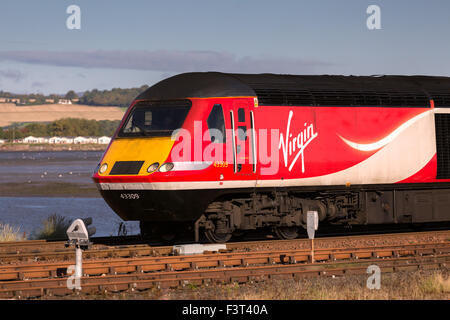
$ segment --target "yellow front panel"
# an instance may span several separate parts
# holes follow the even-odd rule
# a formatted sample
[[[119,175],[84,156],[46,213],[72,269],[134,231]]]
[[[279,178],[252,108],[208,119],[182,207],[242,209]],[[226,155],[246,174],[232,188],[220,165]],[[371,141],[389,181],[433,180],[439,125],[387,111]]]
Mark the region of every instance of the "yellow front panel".
[[[116,161],[144,161],[144,165],[140,169],[139,175],[148,175],[147,170],[148,166],[156,162],[163,164],[170,152],[174,143],[170,137],[155,137],[151,138],[125,138],[115,139],[111,144],[103,160],[102,164],[107,162],[108,168],[104,174],[99,174],[102,176],[110,175],[109,174]]]

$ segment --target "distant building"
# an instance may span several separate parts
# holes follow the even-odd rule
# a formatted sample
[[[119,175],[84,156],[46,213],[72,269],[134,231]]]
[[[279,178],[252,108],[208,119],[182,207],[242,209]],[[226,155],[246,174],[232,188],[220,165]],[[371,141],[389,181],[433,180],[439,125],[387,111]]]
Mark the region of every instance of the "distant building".
[[[87,138],[87,143],[93,144],[97,144],[98,142],[98,138],[96,137],[87,137],[86,140]]]
[[[29,99],[28,101],[29,103],[33,103],[36,102],[36,99]]]
[[[71,102],[75,103],[79,102],[79,98],[76,98],[71,100],[73,101]]]
[[[22,138],[22,143],[36,144],[37,143],[49,143],[49,139],[45,137],[39,137],[29,136],[23,139]]]
[[[80,136],[79,136],[75,138],[74,137],[73,142],[75,144],[84,144],[88,143],[88,138]]]
[[[84,137],[80,136],[76,137],[60,137],[56,136],[50,137],[39,137],[29,136],[22,139],[15,139],[12,143],[20,143],[35,144],[39,143],[41,144],[45,143],[52,144],[109,144],[112,138],[105,136],[99,138],[95,137]]]
[[[58,104],[64,104],[71,105],[72,103],[73,102],[69,99],[59,99]]]
[[[61,137],[53,136],[55,137],[51,137],[48,142],[48,143],[53,144],[57,144],[61,143]]]
[[[8,100],[13,103],[20,104],[20,99],[15,98],[12,98]]]
[[[98,144],[109,144],[111,140],[111,138],[110,137],[102,136],[103,137],[99,137],[98,140]]]
[[[37,138],[33,136],[29,136],[25,138],[22,141],[22,143],[37,143]]]
[[[45,99],[45,102],[48,103],[54,103],[54,99]]]
[[[68,137],[59,137],[55,136],[48,139],[48,143],[53,144],[73,144],[74,142],[74,138]]]
[[[4,144],[6,141],[4,139],[0,139],[0,144]]]
[[[60,143],[63,144],[73,144],[74,142],[74,138],[70,137],[61,137]]]
[[[0,98],[0,103],[6,103],[8,101],[7,98]]]

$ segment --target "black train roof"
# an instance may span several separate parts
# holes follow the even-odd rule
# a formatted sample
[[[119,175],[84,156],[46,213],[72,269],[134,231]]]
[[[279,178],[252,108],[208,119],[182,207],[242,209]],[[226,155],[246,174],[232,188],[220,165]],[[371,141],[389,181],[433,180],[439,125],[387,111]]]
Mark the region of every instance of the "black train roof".
[[[428,106],[430,98],[434,100],[436,106],[450,106],[450,77],[385,75],[381,76],[349,76],[327,75],[289,75],[267,74],[239,74],[212,72],[196,72],[180,74],[161,81],[140,94],[136,99],[163,100],[170,99],[220,97],[247,96],[257,96],[260,105],[312,105],[321,106],[344,105],[421,106]]]

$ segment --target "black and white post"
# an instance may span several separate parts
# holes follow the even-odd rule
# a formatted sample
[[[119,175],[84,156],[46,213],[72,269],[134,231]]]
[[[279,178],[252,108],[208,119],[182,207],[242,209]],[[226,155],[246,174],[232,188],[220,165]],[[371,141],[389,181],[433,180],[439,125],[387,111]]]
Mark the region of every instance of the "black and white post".
[[[70,277],[67,281],[67,288],[72,289],[81,290],[82,264],[82,251],[88,249],[91,244],[89,237],[93,235],[96,231],[95,227],[88,225],[92,224],[92,218],[88,218],[84,219],[76,219],[70,226],[66,232],[69,240],[66,246],[74,245],[76,252],[76,263],[74,267],[75,271],[74,275]],[[68,267],[68,273],[71,269],[73,272],[73,266]]]
[[[319,219],[318,218],[318,212],[316,211],[308,211],[307,214],[307,231],[309,239],[311,239],[311,263],[314,263],[314,240],[315,232],[318,228]]]

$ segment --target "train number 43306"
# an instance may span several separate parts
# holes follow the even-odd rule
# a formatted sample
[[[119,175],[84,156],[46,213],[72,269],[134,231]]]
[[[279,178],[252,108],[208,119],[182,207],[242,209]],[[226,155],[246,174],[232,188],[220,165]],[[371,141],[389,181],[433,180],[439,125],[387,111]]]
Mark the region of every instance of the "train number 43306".
[[[136,193],[121,193],[120,196],[121,199],[131,200],[135,200],[139,199],[139,195]]]

